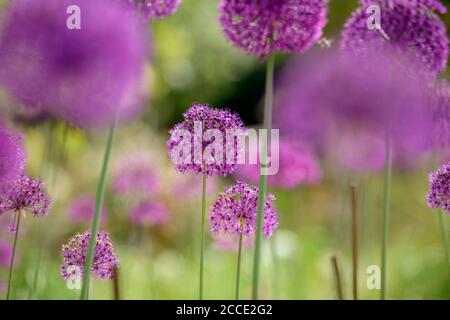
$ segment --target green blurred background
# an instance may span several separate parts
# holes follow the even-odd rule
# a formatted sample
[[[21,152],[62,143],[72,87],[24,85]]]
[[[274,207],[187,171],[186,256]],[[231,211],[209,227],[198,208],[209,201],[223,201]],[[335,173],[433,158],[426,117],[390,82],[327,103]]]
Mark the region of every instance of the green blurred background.
[[[178,195],[172,193],[171,186],[179,181],[180,177],[168,162],[165,147],[168,129],[181,118],[181,114],[194,102],[208,103],[213,106],[237,110],[248,125],[257,125],[263,94],[265,66],[257,57],[248,57],[225,41],[217,23],[217,0],[185,0],[174,16],[151,23],[154,46],[153,62],[148,71],[152,99],[142,119],[119,129],[113,152],[111,177],[121,157],[139,151],[149,153],[162,182],[162,191],[155,196],[170,209],[170,219],[163,225],[147,229],[129,223],[127,202],[116,197],[109,184],[106,196],[108,220],[101,228],[110,232],[120,260],[120,283],[123,299],[197,299],[199,230],[200,205],[195,199],[180,201]],[[68,289],[58,272],[62,259],[60,248],[75,232],[87,231],[88,225],[73,226],[67,218],[67,206],[74,197],[87,193],[94,194],[101,163],[105,133],[88,134],[57,123],[47,123],[37,126],[21,126],[26,138],[29,173],[44,179],[55,204],[47,218],[35,219],[29,216],[24,220],[19,247],[19,262],[14,274],[13,299],[77,299],[79,291]],[[319,186],[301,187],[295,190],[274,190],[281,225],[273,241],[263,241],[262,298],[297,299],[336,299],[330,256],[336,253],[342,270],[345,298],[351,298],[350,192],[348,180],[336,175],[324,165],[325,179]],[[427,175],[431,165],[411,172],[394,172],[392,210],[388,257],[388,299],[446,299],[450,297],[449,280],[444,259],[437,213],[427,208],[425,198],[428,186]],[[359,287],[361,299],[377,299],[380,291],[366,289],[366,267],[380,264],[382,196],[383,175],[364,176],[356,181],[358,189],[360,252]],[[210,299],[232,299],[234,295],[236,254],[219,251],[213,246],[208,233],[205,273],[205,298]],[[336,45],[343,24],[357,6],[357,0],[330,0],[329,22],[324,35]],[[253,250],[246,249],[243,257],[241,298],[250,298]],[[94,280],[90,297],[96,299],[111,299],[113,295],[111,281]],[[277,72],[281,71],[289,57],[280,55],[277,60]],[[232,182],[231,177],[218,181],[219,189]],[[7,270],[0,270],[0,279],[6,282]],[[276,247],[277,259],[273,259],[271,245]],[[209,206],[214,201],[215,193],[208,198]],[[4,227],[2,237],[11,240]],[[449,15],[444,18],[450,26]]]

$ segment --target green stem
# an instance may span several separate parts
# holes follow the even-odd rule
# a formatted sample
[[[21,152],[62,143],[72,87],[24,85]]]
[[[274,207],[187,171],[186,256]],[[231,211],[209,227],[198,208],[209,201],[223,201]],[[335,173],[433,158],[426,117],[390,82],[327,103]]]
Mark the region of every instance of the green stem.
[[[385,173],[384,186],[384,205],[382,227],[382,239],[381,262],[381,286],[380,299],[385,301],[386,297],[386,285],[387,263],[387,251],[389,228],[390,204],[392,172],[392,152],[391,148],[390,139],[387,137],[386,146]]]
[[[264,206],[266,195],[267,179],[267,175],[262,173],[262,167],[261,163],[265,164],[267,155],[267,140],[262,145],[260,165],[259,192],[257,216],[257,225],[255,239],[254,259],[253,268],[253,276],[252,299],[257,300],[259,292],[260,264],[261,254],[262,231],[264,210]],[[267,60],[266,82],[265,93],[264,120],[264,129],[267,129],[267,136],[270,140],[270,133],[272,122],[273,94],[273,82],[275,59],[275,53],[269,53]]]
[[[8,285],[7,289],[6,300],[10,300],[11,288],[12,283],[12,279],[16,250],[20,223],[21,213],[20,211],[15,214],[17,215],[15,227],[15,233],[13,245],[13,249],[9,268]]]
[[[448,237],[448,225],[446,219],[446,214],[441,210],[439,213],[439,219],[442,236],[443,244],[445,253],[445,257],[448,271],[449,290],[450,288],[450,245]]]
[[[240,286],[240,274],[241,264],[242,248],[243,236],[241,231],[239,238],[238,254],[237,263],[236,285],[235,298],[237,300],[239,300]]]
[[[89,300],[89,293],[90,271],[93,265],[94,255],[96,243],[96,236],[98,231],[100,216],[100,212],[102,208],[105,190],[106,180],[108,170],[109,160],[111,153],[114,137],[115,132],[116,122],[114,121],[110,129],[106,145],[102,167],[97,188],[96,197],[96,202],[94,215],[91,230],[91,235],[89,241],[87,254],[84,269],[80,300]]]
[[[338,300],[344,300],[344,297],[342,287],[342,283],[340,270],[338,261],[336,256],[334,254],[331,258],[331,262],[334,276],[335,282],[336,293]]]
[[[201,220],[202,218],[201,225],[201,233],[200,238],[201,236],[200,251],[200,263],[199,284],[199,300],[203,300],[204,273],[204,262],[205,240],[205,234],[206,212],[206,173],[203,173],[202,184],[202,209]]]

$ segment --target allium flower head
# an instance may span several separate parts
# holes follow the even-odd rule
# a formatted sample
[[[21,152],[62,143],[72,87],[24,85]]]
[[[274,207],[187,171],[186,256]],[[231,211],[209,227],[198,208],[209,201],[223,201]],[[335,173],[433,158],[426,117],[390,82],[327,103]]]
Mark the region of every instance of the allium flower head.
[[[147,226],[147,227],[156,225],[164,223],[167,219],[167,212],[166,208],[162,204],[149,201],[143,202],[138,204],[138,205],[131,209],[130,216],[131,220],[136,224],[143,226]]]
[[[221,0],[219,7],[220,13],[219,21],[222,26],[225,37],[232,43],[243,50],[248,54],[257,55],[264,57],[271,52],[302,53],[312,46],[322,35],[322,30],[327,22],[327,0]]]
[[[125,157],[122,161],[117,172],[114,183],[115,191],[120,194],[137,195],[142,195],[146,196],[151,194],[157,190],[159,185],[157,176],[155,171],[148,156],[144,154],[133,154]]]
[[[129,2],[134,8],[140,12],[143,17],[147,20],[160,19],[171,15],[175,12],[182,1],[180,0],[124,0]]]
[[[23,148],[20,143],[19,139],[6,130],[6,129],[0,122],[0,185],[4,185],[16,179],[22,172],[24,168],[25,156]]]
[[[237,182],[236,184],[226,188],[224,192],[220,194],[218,199],[211,208],[212,213],[208,218],[211,224],[211,231],[216,236],[220,236],[221,234],[242,235],[249,238],[255,234],[256,226],[259,189],[256,187],[243,182]],[[278,215],[273,205],[275,198],[273,194],[268,194],[266,200],[264,207],[264,217],[263,232],[266,237],[271,237],[279,225],[278,220]]]
[[[84,268],[90,235],[90,231],[87,231],[82,234],[77,234],[69,240],[70,241],[62,246],[63,263],[60,268],[61,276],[67,280],[74,276],[74,272],[78,276],[82,277]],[[97,232],[95,252],[93,264],[91,270],[92,273],[103,279],[111,279],[114,275],[114,270],[119,264],[114,248],[107,232]]]
[[[365,0],[362,7],[356,10],[347,22],[343,33],[341,46],[344,51],[351,54],[364,56],[373,51],[382,52],[387,49],[393,50],[398,54],[423,64],[430,73],[436,74],[446,69],[449,50],[448,46],[449,42],[445,25],[437,15],[430,9],[436,9],[443,13],[445,9],[438,0],[377,0],[371,1]],[[381,30],[367,28],[367,21],[373,13],[368,8],[371,4],[376,4],[380,7],[381,15]]]
[[[44,183],[40,180],[22,174],[21,176],[12,183],[3,188],[0,193],[0,214],[7,212],[20,212],[22,211],[29,212],[36,217],[47,216],[51,204],[51,200],[44,188]]]
[[[76,224],[91,223],[95,208],[95,198],[91,196],[82,196],[75,199],[70,203],[68,211],[69,218],[71,222]],[[101,222],[104,222],[106,218],[106,209],[102,208],[100,216],[101,218]]]
[[[351,144],[352,153],[361,160],[365,155],[380,157],[378,140],[385,141],[388,136],[395,159],[414,159],[433,149],[433,121],[427,78],[423,77],[419,66],[410,64],[408,69],[417,71],[415,78],[402,69],[391,69],[392,65],[382,63],[390,57],[385,51],[382,58],[378,59],[379,52],[373,52],[374,56],[366,60],[342,58],[339,52],[330,51],[323,54],[317,54],[308,59],[293,63],[282,77],[277,90],[279,108],[275,116],[275,121],[278,126],[284,129],[284,133],[302,141],[309,141],[319,153],[328,153],[338,147],[342,149],[342,139]],[[368,150],[367,139],[358,139],[363,136],[368,138],[374,150]],[[358,165],[358,171],[365,166]],[[376,159],[366,159],[369,163]],[[355,137],[352,141],[351,136]]]
[[[143,104],[139,102],[139,82],[142,76],[147,50],[146,28],[133,17],[125,12],[125,3],[107,0],[16,0],[9,2],[5,10],[0,36],[0,80],[8,93],[28,107],[45,111],[53,116],[63,119],[83,128],[88,128],[108,125],[116,118],[127,119],[137,114]],[[80,26],[70,25],[73,21],[66,9],[78,6],[80,10]]]
[[[281,138],[278,146],[272,146],[272,157],[276,151],[279,155],[279,169],[277,174],[268,176],[268,186],[275,188],[284,188],[289,189],[298,187],[300,185],[311,185],[320,182],[322,175],[319,163],[311,151],[301,144],[290,139]],[[259,180],[259,164],[246,164],[238,167],[234,175],[240,180],[246,181],[250,183],[257,184]]]
[[[440,208],[450,214],[450,162],[445,164],[435,172],[431,172],[429,176],[430,189],[427,200],[430,207],[434,209]]]
[[[181,172],[186,172],[191,171],[197,174],[204,173],[209,176],[216,175],[226,176],[237,168],[238,158],[241,147],[236,136],[231,136],[226,133],[241,135],[246,134],[246,129],[240,117],[235,113],[225,109],[215,109],[205,105],[196,104],[184,113],[184,121],[174,126],[169,132],[171,136],[167,143],[170,159],[176,165],[176,169]],[[220,134],[223,137],[215,137]]]

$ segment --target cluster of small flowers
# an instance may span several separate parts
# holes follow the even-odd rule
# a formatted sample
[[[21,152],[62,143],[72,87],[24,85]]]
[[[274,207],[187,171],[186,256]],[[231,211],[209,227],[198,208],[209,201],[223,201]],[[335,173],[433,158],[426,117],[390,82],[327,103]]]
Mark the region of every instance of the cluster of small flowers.
[[[431,172],[429,176],[430,190],[427,198],[428,204],[431,208],[435,209],[440,208],[450,214],[450,162],[445,164],[435,172]]]
[[[0,197],[0,214],[7,212],[15,212],[26,211],[31,212],[33,216],[38,217],[47,215],[51,204],[51,200],[49,196],[45,191],[44,187],[44,183],[40,180],[29,177],[23,174],[13,182],[3,187]]]
[[[341,46],[343,51],[355,55],[368,55],[371,51],[382,52],[388,48],[397,51],[402,56],[406,55],[410,60],[417,61],[426,68],[434,75],[446,69],[449,50],[448,46],[449,42],[445,24],[431,9],[435,9],[442,13],[447,10],[438,0],[416,0],[406,1],[380,0],[374,1],[362,0],[363,6],[355,11],[352,16],[347,22],[344,29]],[[367,28],[367,20],[370,14],[366,9],[373,4],[379,5],[382,13],[381,22],[382,33]]]
[[[211,208],[212,213],[208,218],[211,223],[211,231],[216,236],[223,234],[229,234],[242,235],[249,238],[255,234],[257,219],[257,211],[259,191],[257,187],[238,181],[236,184],[226,188],[224,192],[220,194],[218,199]],[[274,231],[279,226],[278,219],[278,215],[273,206],[273,202],[276,197],[272,194],[268,194],[267,198],[264,205],[264,217],[263,232],[266,237],[271,237]]]
[[[198,174],[203,173],[209,176],[215,175],[226,176],[235,170],[237,166],[239,150],[239,145],[236,137],[233,141],[227,141],[227,132],[234,131],[244,133],[246,132],[243,122],[237,114],[228,110],[211,108],[206,105],[195,104],[184,113],[184,121],[175,125],[169,132],[171,136],[167,143],[169,157],[175,165],[177,170],[183,173],[190,171]],[[209,129],[219,130],[223,137],[223,143],[219,143],[223,152],[221,161],[215,161],[218,159],[205,159],[203,153],[208,145],[214,142],[205,138],[205,132]],[[226,154],[223,150],[228,150],[231,144],[233,148],[232,159],[226,159]],[[201,124],[201,136],[196,138],[195,128],[196,124]],[[188,132],[192,138],[190,140],[178,135],[183,132]],[[196,163],[196,154],[200,155],[200,163]],[[184,148],[182,143],[188,143]],[[213,150],[212,157],[216,156]]]
[[[290,1],[280,0],[222,0],[219,7],[220,13],[219,21],[222,26],[225,37],[232,43],[249,54],[258,55],[263,58],[271,52],[302,53],[312,46],[321,36],[323,28],[327,22],[327,0],[294,0]]]
[[[82,234],[77,234],[66,243],[62,247],[63,263],[60,268],[61,276],[66,280],[71,279],[77,272],[82,278],[87,253],[90,236],[90,231],[87,231]],[[114,275],[114,269],[119,266],[119,262],[110,239],[108,233],[104,232],[98,232],[96,238],[96,242],[94,259],[91,272],[103,279],[111,279]]]

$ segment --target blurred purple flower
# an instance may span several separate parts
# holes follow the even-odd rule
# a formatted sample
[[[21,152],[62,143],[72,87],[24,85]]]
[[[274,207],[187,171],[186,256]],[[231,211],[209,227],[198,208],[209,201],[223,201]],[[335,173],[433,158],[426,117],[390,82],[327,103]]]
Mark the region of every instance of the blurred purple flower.
[[[145,201],[132,208],[130,212],[130,217],[134,224],[148,227],[164,223],[167,219],[168,216],[166,208],[163,204],[149,201]]]
[[[146,20],[158,19],[166,17],[171,15],[175,12],[182,1],[180,0],[124,0],[129,2]]]
[[[25,160],[25,154],[23,148],[20,143],[20,137],[16,137],[9,132],[7,130],[0,122],[0,186],[3,185],[8,184],[15,180],[23,172]]]
[[[147,50],[147,34],[143,25],[127,14],[123,3],[106,0],[17,0],[9,3],[5,10],[0,37],[0,80],[11,95],[30,108],[40,109],[83,128],[88,128],[108,125],[117,117],[124,120],[135,116],[144,104],[139,102],[139,82],[142,76]],[[69,16],[66,12],[69,6],[78,6],[81,11],[81,29],[69,29],[66,25]]]
[[[359,129],[341,134],[337,140],[334,150],[336,159],[338,162],[341,168],[358,173],[377,171],[384,169],[386,154],[386,149],[385,140],[379,133],[367,132],[362,128]]]
[[[402,56],[406,55],[410,59],[416,60],[430,72],[436,74],[446,69],[449,50],[448,46],[449,42],[446,27],[436,13],[432,12],[431,8],[437,9],[441,12],[445,12],[445,8],[436,0],[403,1],[381,0],[375,0],[371,1],[365,0],[362,7],[356,10],[346,24],[342,37],[342,48],[344,52],[363,56],[370,55],[374,52],[382,52],[388,49],[393,50]],[[381,30],[372,30],[368,28],[367,23],[369,18],[373,13],[367,10],[371,4],[379,5],[381,12]]]
[[[182,175],[178,172],[172,189],[174,194],[178,197],[187,198],[194,198],[194,200],[198,200],[198,196],[202,191],[202,177],[195,175]],[[218,178],[213,176],[208,179],[206,186],[206,194],[211,195],[216,194],[218,187]]]
[[[4,187],[0,192],[0,215],[6,212],[20,213],[22,211],[29,212],[36,217],[47,216],[51,203],[51,199],[44,189],[44,183],[40,180],[32,178],[23,174],[16,181]]]
[[[95,208],[95,198],[91,196],[82,196],[73,200],[70,204],[68,210],[68,216],[70,221],[75,224],[80,224],[91,223],[93,216]],[[103,207],[101,211],[100,218],[102,224],[106,219],[106,209]]]
[[[450,149],[450,86],[448,81],[441,81],[435,86],[434,95],[433,111],[434,115],[434,132],[436,147],[439,149],[446,150]]]
[[[211,208],[212,213],[208,218],[211,224],[211,231],[215,237],[225,234],[236,235],[240,236],[241,234],[246,237],[251,237],[255,234],[259,190],[257,187],[238,181],[236,184],[227,188],[220,194],[218,199]],[[268,194],[266,200],[264,207],[264,218],[263,231],[265,236],[269,238],[278,227],[278,215],[273,206],[273,202],[275,198],[273,194]]]
[[[263,58],[271,52],[302,53],[311,47],[322,35],[322,30],[327,22],[327,0],[222,0],[219,6],[220,14],[219,21],[225,36],[229,41],[249,54],[258,55]]]
[[[268,176],[268,186],[276,188],[284,188],[288,189],[295,188],[300,185],[307,185],[316,184],[320,182],[322,175],[319,163],[312,153],[306,147],[295,141],[289,139],[283,138],[279,141],[279,146],[272,146],[272,155],[276,150],[279,154],[279,170],[277,174]],[[235,172],[235,176],[239,179],[253,184],[257,184],[259,180],[259,164],[245,164],[238,167]],[[278,148],[278,150],[273,149]]]
[[[12,256],[12,245],[0,239],[0,267],[5,268],[5,269],[9,267],[11,258]],[[17,259],[17,255],[16,253],[16,257]]]
[[[279,84],[278,96],[279,109],[275,115],[277,124],[285,134],[302,141],[309,141],[320,153],[329,153],[335,150],[338,145],[342,148],[341,138],[346,143],[351,143],[352,153],[357,156],[359,164],[354,169],[359,172],[364,166],[361,162],[367,161],[367,168],[375,168],[382,154],[377,141],[389,139],[395,159],[412,159],[433,149],[433,124],[427,78],[421,78],[420,66],[409,64],[409,69],[417,70],[416,76],[412,77],[401,69],[392,69],[392,65],[383,63],[386,59],[390,59],[387,53],[374,52],[375,56],[368,60],[342,58],[338,52],[330,51],[290,65]],[[366,142],[360,139],[361,135],[370,138],[373,150],[368,151]],[[365,155],[369,157],[366,161],[360,157]],[[355,135],[353,141],[349,134]],[[401,62],[406,65],[407,61]]]
[[[82,234],[77,234],[70,239],[68,243],[62,246],[63,263],[60,268],[61,276],[66,280],[71,279],[75,276],[83,277],[83,273],[90,236],[90,231],[87,231]],[[91,271],[94,274],[103,279],[109,279],[113,278],[114,270],[119,264],[119,262],[109,236],[107,232],[98,232],[96,238],[97,240],[95,250],[94,259]]]
[[[445,211],[450,215],[450,162],[445,164],[440,168],[436,171],[430,173],[429,177],[430,189],[427,199],[429,207],[435,209],[439,208]]]
[[[214,238],[214,244],[215,248],[221,251],[228,252],[237,252],[239,247],[239,236],[234,234],[222,234]],[[252,248],[254,244],[254,237],[245,237],[243,240],[243,246],[247,248]]]
[[[238,161],[239,147],[238,141],[236,137],[231,141],[227,141],[227,130],[236,130],[242,133],[246,132],[244,125],[238,114],[225,109],[219,109],[211,108],[206,105],[195,104],[184,113],[184,121],[176,125],[169,131],[170,137],[167,143],[170,160],[175,164],[177,170],[183,173],[191,171],[197,174],[205,173],[207,176],[218,175],[225,176],[231,173],[236,169]],[[207,129],[218,130],[222,135],[223,142],[218,142],[219,146],[221,150],[217,151],[214,147],[217,143],[213,137],[207,137]],[[232,159],[228,159],[226,150],[232,145],[233,150]],[[205,150],[209,145],[213,150],[209,156],[204,154]],[[178,135],[183,133],[190,134],[191,138],[185,137]],[[201,133],[194,129],[197,123],[200,127]],[[200,163],[196,164],[197,153],[199,158]],[[186,153],[184,149],[190,149],[190,153]],[[221,153],[220,159],[219,152]]]
[[[116,175],[114,182],[114,188],[117,193],[128,195],[141,195],[146,196],[150,195],[158,190],[159,186],[158,178],[154,169],[148,156],[144,154],[137,153],[125,157],[122,160]]]

